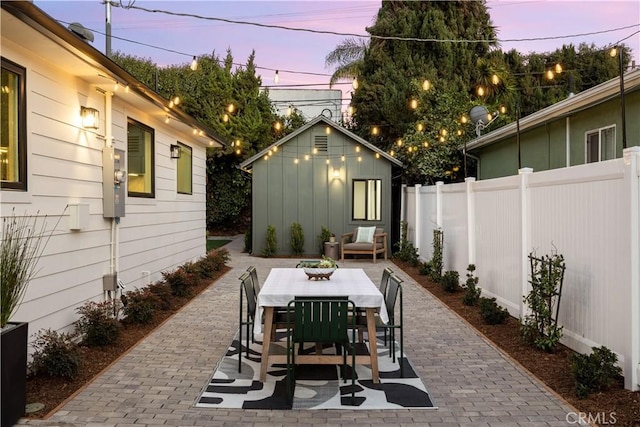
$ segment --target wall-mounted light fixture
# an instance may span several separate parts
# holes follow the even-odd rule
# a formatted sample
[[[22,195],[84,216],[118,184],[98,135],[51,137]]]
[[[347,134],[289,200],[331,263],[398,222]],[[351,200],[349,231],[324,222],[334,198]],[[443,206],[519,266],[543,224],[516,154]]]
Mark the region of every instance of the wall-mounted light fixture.
[[[81,106],[81,110],[82,126],[86,129],[99,129],[99,112],[97,109],[88,107]]]
[[[337,167],[333,169],[333,177],[335,178],[339,178],[340,176],[340,168],[337,168]]]
[[[179,145],[171,144],[170,147],[170,157],[173,159],[179,159],[181,154],[180,146]]]

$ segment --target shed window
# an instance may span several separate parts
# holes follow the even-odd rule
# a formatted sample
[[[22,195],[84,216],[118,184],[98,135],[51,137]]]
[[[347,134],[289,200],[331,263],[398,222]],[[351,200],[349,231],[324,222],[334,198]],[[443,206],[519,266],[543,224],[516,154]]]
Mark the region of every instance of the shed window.
[[[616,158],[615,149],[615,126],[611,126],[605,128],[589,131],[586,134],[586,162],[590,163],[612,159]]]
[[[192,148],[179,142],[178,143],[180,151],[180,156],[177,160],[177,192],[183,194],[192,194]]]
[[[1,85],[0,144],[0,166],[1,188],[13,189],[26,191],[27,187],[26,182],[26,105],[25,88],[26,70],[10,61],[2,58],[1,63]]]
[[[128,137],[127,141],[128,151],[127,155],[128,163],[128,195],[131,197],[147,197],[152,198],[155,196],[154,187],[154,171],[155,167],[154,156],[154,130],[129,118],[128,123]]]
[[[377,179],[353,179],[352,204],[352,214],[353,220],[376,221],[381,220],[381,180]]]

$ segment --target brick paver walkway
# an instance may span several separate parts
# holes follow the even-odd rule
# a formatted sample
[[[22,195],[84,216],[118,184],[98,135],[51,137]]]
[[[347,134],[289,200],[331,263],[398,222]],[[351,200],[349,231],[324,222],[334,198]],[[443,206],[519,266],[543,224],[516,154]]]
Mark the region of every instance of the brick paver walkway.
[[[403,280],[405,336],[405,351],[439,408],[435,410],[400,410],[366,411],[330,410],[306,411],[296,410],[282,411],[213,409],[192,407],[196,398],[237,331],[239,284],[238,278],[249,265],[256,265],[261,284],[272,266],[295,266],[295,259],[266,259],[241,253],[244,239],[240,236],[226,246],[230,252],[232,270],[224,276],[138,345],[46,420],[21,420],[21,424],[49,426],[199,426],[348,425],[491,426],[561,426],[574,425],[566,417],[575,410],[488,343],[463,321],[389,261],[347,260],[340,264],[345,267],[362,267],[377,284],[385,266],[391,267]]]

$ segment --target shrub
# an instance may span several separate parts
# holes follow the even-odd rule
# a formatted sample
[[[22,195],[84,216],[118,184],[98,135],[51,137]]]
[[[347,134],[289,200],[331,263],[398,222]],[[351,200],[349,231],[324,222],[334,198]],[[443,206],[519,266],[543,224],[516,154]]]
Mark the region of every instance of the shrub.
[[[252,252],[252,235],[251,228],[249,228],[245,234],[244,239],[244,252],[251,254]]]
[[[504,323],[509,315],[507,310],[499,306],[496,302],[496,298],[490,298],[480,297],[479,302],[480,314],[486,323],[491,325]]]
[[[178,270],[180,270],[188,276],[190,276],[189,286],[197,286],[200,282],[201,272],[199,264],[189,261],[178,267]]]
[[[121,297],[123,304],[123,312],[128,322],[139,324],[147,324],[152,322],[155,317],[156,310],[160,308],[162,302],[158,296],[153,293],[147,288],[130,291],[125,293]]]
[[[418,273],[421,275],[431,276],[432,269],[432,265],[431,261],[426,261],[428,262],[420,263],[420,264],[418,268]]]
[[[415,267],[419,264],[418,256],[418,252],[412,243],[407,238],[408,223],[405,221],[401,221],[401,240],[397,243],[398,251],[394,255],[394,257]]]
[[[304,251],[304,233],[301,224],[297,222],[293,222],[291,226],[291,239],[290,244],[293,255],[302,255]]]
[[[194,275],[180,268],[171,272],[161,272],[164,279],[170,286],[172,295],[180,297],[185,297],[191,295],[191,288],[195,286],[197,280]]]
[[[97,303],[90,300],[76,310],[80,315],[80,319],[76,320],[76,330],[83,336],[83,343],[90,347],[110,345],[118,339],[120,331],[120,324],[115,317],[116,308],[114,302],[106,301]]]
[[[451,270],[453,271],[447,271],[444,275],[440,281],[441,286],[446,292],[453,293],[457,291],[459,286],[459,272]]]
[[[429,278],[437,283],[442,279],[443,257],[443,231],[440,229],[433,229],[433,240],[432,244],[433,252],[432,257],[430,261],[431,266],[430,271]]]
[[[49,329],[39,331],[33,344],[34,351],[30,365],[31,372],[37,375],[45,375],[72,379],[76,377],[81,364],[81,356],[79,346],[73,341],[73,334],[60,333],[59,332]]]
[[[318,242],[320,251],[318,252],[322,255],[324,255],[324,243],[330,241],[332,234],[329,229],[323,226],[321,226],[321,232],[317,237]]]
[[[226,265],[230,258],[228,250],[223,248],[210,251],[197,262],[198,270],[200,277],[211,279],[215,277],[217,272],[220,272]]]
[[[592,347],[593,352],[589,355],[577,354],[572,354],[570,367],[575,383],[575,395],[580,398],[585,398],[591,393],[608,388],[614,381],[616,377],[622,374],[621,368],[616,365],[617,357],[608,347],[603,346],[598,348]]]
[[[263,250],[263,256],[270,257],[276,254],[277,250],[277,240],[275,227],[272,225],[268,225],[266,235],[266,244]]]
[[[168,283],[160,281],[150,285],[146,288],[159,299],[159,309],[166,311],[170,310],[172,306],[172,291],[170,286]]]
[[[477,305],[481,294],[481,288],[477,287],[479,279],[474,276],[475,266],[474,264],[469,264],[467,268],[467,279],[465,285],[465,294],[463,297],[463,304],[470,306]]]

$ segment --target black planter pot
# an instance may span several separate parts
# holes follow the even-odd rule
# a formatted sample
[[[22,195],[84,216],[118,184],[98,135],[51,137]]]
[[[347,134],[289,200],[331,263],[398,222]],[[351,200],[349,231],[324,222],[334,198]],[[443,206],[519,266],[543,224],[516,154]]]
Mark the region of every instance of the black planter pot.
[[[25,414],[26,396],[27,356],[28,323],[25,322],[21,323],[10,323],[6,326],[13,325],[14,327],[6,328],[0,332],[0,361],[1,375],[0,379],[1,385],[1,427],[8,427],[12,426]]]

